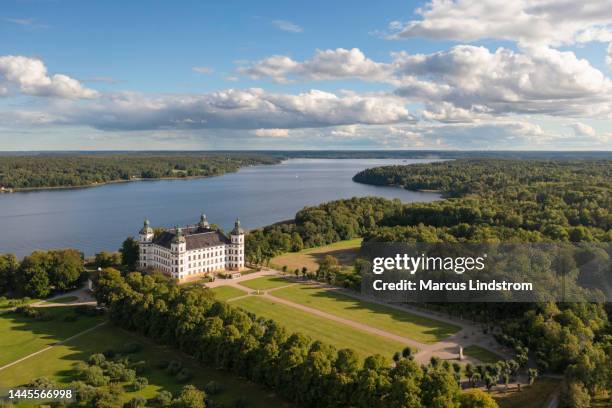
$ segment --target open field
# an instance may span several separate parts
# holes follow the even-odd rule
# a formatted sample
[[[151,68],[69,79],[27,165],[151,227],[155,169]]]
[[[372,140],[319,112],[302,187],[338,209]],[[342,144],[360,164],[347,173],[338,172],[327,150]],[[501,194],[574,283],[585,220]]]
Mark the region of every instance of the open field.
[[[428,318],[419,316],[374,303],[365,302],[342,294],[335,290],[331,290],[311,285],[300,284],[277,290],[271,293],[274,296],[285,299],[341,317],[352,320],[398,335],[412,339],[419,342],[429,344],[437,342],[459,331],[460,327]]]
[[[320,247],[306,249],[295,253],[286,253],[275,257],[271,259],[271,264],[280,269],[286,265],[289,273],[297,268],[301,270],[304,267],[311,271],[317,271],[319,264],[317,263],[327,255],[331,255],[338,259],[341,266],[347,267],[351,267],[360,247],[362,239],[357,237],[356,239],[341,241],[328,245]]]
[[[546,403],[549,397],[560,385],[560,381],[556,379],[546,378],[539,378],[533,386],[524,386],[521,392],[518,392],[515,388],[507,392],[497,391],[492,392],[492,395],[495,399],[501,408],[539,408],[546,407]]]
[[[156,367],[161,360],[177,360],[194,373],[194,377],[187,382],[202,389],[211,379],[223,385],[224,391],[212,398],[226,406],[232,406],[239,397],[246,398],[253,407],[287,406],[268,392],[252,384],[237,378],[233,375],[204,366],[187,357],[171,349],[157,345],[147,339],[107,324],[69,342],[55,347],[8,368],[0,372],[0,390],[21,385],[39,377],[46,376],[62,384],[67,384],[74,380],[76,363],[87,359],[92,354],[111,349],[120,349],[126,343],[137,342],[144,345],[143,351],[129,355],[131,361],[146,361],[145,370],[142,375],[149,379],[149,385],[139,392],[130,391],[130,387],[126,385],[126,401],[136,396],[147,398],[154,397],[159,390],[167,390],[173,393],[180,391],[184,384],[179,382],[164,370]]]
[[[68,322],[64,320],[67,316],[74,315],[74,307],[48,307],[41,312],[53,316],[52,320],[46,321],[29,318],[13,312],[0,315],[0,367],[4,365],[44,348],[49,345],[68,338],[98,324],[103,321],[102,317],[79,316],[76,321]]]
[[[315,340],[320,340],[333,345],[338,349],[351,348],[357,352],[362,358],[375,353],[379,353],[390,359],[394,352],[402,350],[405,346],[401,343],[359,330],[340,323],[325,319],[291,307],[276,303],[267,298],[252,296],[231,302],[232,305],[238,306],[256,314],[274,320],[285,327],[291,332],[299,332],[308,336]]]
[[[272,276],[265,276],[257,278],[251,280],[241,281],[240,284],[241,285],[254,290],[268,290],[288,285],[289,285],[293,282],[287,280],[280,277]]]
[[[500,360],[503,360],[504,358],[486,349],[476,345],[471,345],[464,348],[463,352],[466,356],[475,358],[479,360],[484,363],[495,363]]]
[[[210,289],[214,294],[216,299],[223,301],[227,301],[229,299],[249,294],[247,292],[232,286],[218,286]]]

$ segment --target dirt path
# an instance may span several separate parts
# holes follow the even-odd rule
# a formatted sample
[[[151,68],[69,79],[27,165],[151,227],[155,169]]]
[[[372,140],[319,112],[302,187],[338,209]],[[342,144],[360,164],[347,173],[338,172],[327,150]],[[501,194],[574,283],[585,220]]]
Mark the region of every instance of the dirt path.
[[[58,342],[52,344],[42,349],[30,354],[23,357],[10,363],[0,367],[0,371],[10,367],[32,357],[42,353],[56,346],[64,344],[70,341],[88,333],[108,323],[106,321],[99,324]]]

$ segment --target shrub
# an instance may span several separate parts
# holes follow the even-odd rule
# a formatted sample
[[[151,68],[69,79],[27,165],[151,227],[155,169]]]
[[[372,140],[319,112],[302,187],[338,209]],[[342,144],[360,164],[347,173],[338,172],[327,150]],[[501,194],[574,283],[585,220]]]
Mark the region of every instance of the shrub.
[[[182,366],[181,362],[174,360],[170,362],[166,368],[167,373],[171,375],[175,375],[179,373],[180,370],[181,372]]]
[[[222,392],[222,388],[221,384],[215,381],[210,381],[205,385],[204,390],[207,395],[216,395]]]
[[[37,309],[33,308],[30,306],[20,306],[15,309],[15,312],[29,318],[34,318],[39,317],[40,313]]]
[[[102,354],[101,353],[97,353],[91,355],[88,360],[89,365],[93,365],[100,366],[106,361],[106,357]]]
[[[145,377],[138,377],[134,380],[133,385],[134,392],[135,391],[139,391],[145,388],[148,384],[148,379]]]
[[[83,378],[86,383],[95,387],[106,385],[109,381],[109,377],[105,376],[103,370],[99,367],[95,366],[91,366],[86,369],[84,373]]]
[[[184,368],[176,374],[176,378],[178,382],[184,383],[191,379],[193,376],[193,374],[191,370]]]
[[[170,406],[172,402],[172,394],[168,391],[163,390],[159,392],[154,399],[154,402],[158,404],[160,406],[164,408]]]
[[[31,388],[40,389],[52,389],[57,387],[57,385],[53,381],[46,377],[40,377],[27,384],[27,387]]]
[[[134,397],[125,405],[130,408],[135,408],[146,407],[147,400],[142,397]]]

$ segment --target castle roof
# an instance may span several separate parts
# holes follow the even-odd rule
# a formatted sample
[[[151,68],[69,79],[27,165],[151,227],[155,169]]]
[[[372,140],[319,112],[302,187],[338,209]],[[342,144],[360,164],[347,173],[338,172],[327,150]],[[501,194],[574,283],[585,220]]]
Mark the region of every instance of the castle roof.
[[[172,242],[178,239],[184,239],[186,244],[186,249],[191,250],[217,246],[222,245],[229,244],[230,240],[220,231],[195,226],[178,229],[165,231],[163,232],[153,239],[154,244],[170,249]]]

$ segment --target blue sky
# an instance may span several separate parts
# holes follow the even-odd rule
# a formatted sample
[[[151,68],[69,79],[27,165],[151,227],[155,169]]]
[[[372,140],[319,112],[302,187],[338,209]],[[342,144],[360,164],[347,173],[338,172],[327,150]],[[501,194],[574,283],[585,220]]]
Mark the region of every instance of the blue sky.
[[[571,2],[542,0],[535,7],[522,2],[460,0],[444,5],[427,2],[391,1],[335,1],[125,2],[115,1],[7,0],[0,10],[0,131],[0,150],[93,149],[138,149],[311,148],[408,149],[413,148],[552,149],[611,150],[611,64],[605,63],[612,37],[612,16],[603,0],[578,9]]]

